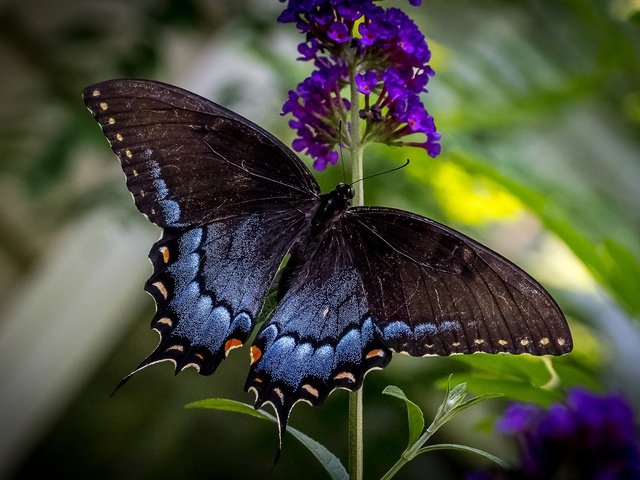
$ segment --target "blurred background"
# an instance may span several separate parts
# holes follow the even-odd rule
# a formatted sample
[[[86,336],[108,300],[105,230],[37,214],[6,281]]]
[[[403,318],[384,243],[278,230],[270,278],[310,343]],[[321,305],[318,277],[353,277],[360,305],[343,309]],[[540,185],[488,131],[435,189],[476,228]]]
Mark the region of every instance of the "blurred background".
[[[118,77],[153,78],[189,89],[243,114],[290,144],[293,135],[279,111],[288,91],[309,73],[310,65],[295,61],[300,38],[294,26],[275,23],[283,5],[275,0],[21,0],[0,1],[0,449],[0,478],[137,478],[326,478],[312,456],[288,435],[280,463],[271,471],[278,436],[273,425],[235,414],[183,408],[188,402],[219,395],[251,403],[254,397],[242,391],[250,359],[246,349],[235,351],[211,378],[188,371],[174,379],[169,363],[147,368],[111,398],[113,387],[153,349],[158,337],[148,329],[155,306],[142,287],[151,270],[146,254],[160,233],[135,210],[118,163],[81,99],[80,91],[90,83]],[[367,203],[405,208],[444,222],[485,243],[524,267],[549,289],[567,314],[574,336],[575,352],[552,362],[560,378],[560,390],[546,389],[551,375],[539,358],[478,355],[437,359],[396,358],[386,370],[369,375],[365,387],[365,478],[379,478],[395,461],[406,443],[406,414],[402,403],[380,394],[386,384],[398,385],[432,417],[450,373],[477,393],[502,392],[505,396],[469,410],[442,430],[435,441],[467,443],[508,459],[515,458],[512,440],[492,431],[493,422],[509,400],[528,400],[548,406],[573,386],[624,394],[638,412],[640,407],[640,20],[638,0],[479,0],[426,0],[417,8],[395,1],[416,20],[428,37],[436,73],[425,101],[443,136],[443,153],[436,161],[417,151],[373,147],[365,152],[365,172],[371,174],[413,160],[409,168],[365,182]],[[289,423],[318,440],[346,461],[347,393],[339,390],[321,408],[297,407]],[[427,454],[406,466],[397,478],[455,479],[486,461],[460,452]],[[341,167],[316,174],[325,190],[343,179]]]

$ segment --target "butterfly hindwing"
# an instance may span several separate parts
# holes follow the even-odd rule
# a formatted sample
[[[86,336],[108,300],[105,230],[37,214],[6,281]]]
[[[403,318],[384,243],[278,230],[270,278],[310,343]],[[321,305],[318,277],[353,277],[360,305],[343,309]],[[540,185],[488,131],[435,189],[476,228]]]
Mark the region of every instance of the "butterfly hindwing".
[[[258,314],[278,266],[300,231],[305,228],[307,219],[296,210],[279,212],[259,213],[217,221],[202,227],[197,227],[184,231],[166,231],[161,239],[152,248],[150,258],[155,271],[144,287],[155,299],[158,308],[151,326],[160,333],[161,339],[157,347],[138,369],[163,360],[174,361],[177,373],[188,366],[194,367],[202,374],[211,374],[232,349],[243,346],[252,331]]]
[[[569,352],[572,347],[571,335],[561,310],[542,286],[521,269],[488,248],[454,230],[416,214],[382,207],[356,207],[347,211],[345,221],[353,238],[354,257],[363,280],[371,312],[383,334],[385,344],[396,351],[418,356],[481,352],[498,353],[530,353],[536,355],[558,355]]]
[[[208,100],[176,87],[152,81],[112,80],[87,87],[83,94],[86,105],[102,128],[113,150],[119,158],[127,178],[127,185],[139,210],[157,225],[167,228],[180,228],[203,225],[222,218],[253,212],[283,208],[318,196],[319,188],[311,173],[290,149],[263,129],[234,113]]]
[[[344,243],[343,231],[335,230],[324,237],[318,246],[303,245],[293,252],[290,262],[300,262],[291,269],[294,273],[290,278],[278,306],[259,332],[252,347],[252,365],[246,387],[256,392],[256,407],[271,402],[278,415],[281,434],[286,424],[290,410],[297,401],[305,401],[314,405],[321,403],[336,387],[354,390],[360,387],[365,373],[371,369],[382,368],[391,360],[391,352],[381,344],[380,332],[370,315],[362,279],[354,264],[349,246]]]

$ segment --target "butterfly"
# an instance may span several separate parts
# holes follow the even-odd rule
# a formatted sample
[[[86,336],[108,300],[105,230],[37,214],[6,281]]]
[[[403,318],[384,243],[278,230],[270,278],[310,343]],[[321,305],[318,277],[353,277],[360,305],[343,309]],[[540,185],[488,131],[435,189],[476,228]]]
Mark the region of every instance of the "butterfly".
[[[159,344],[132,374],[159,361],[173,361],[176,373],[191,367],[203,375],[211,375],[230,352],[247,342],[280,267],[275,307],[261,326],[250,349],[251,364],[245,389],[256,394],[256,409],[270,403],[277,414],[281,439],[292,407],[301,400],[317,406],[335,389],[357,390],[367,372],[386,367],[395,351],[415,356],[449,355],[481,352],[544,355],[562,355],[572,350],[572,337],[562,312],[548,292],[527,273],[489,248],[448,227],[414,213],[385,207],[349,205],[355,193],[352,185],[340,184],[324,195],[310,171],[292,151],[271,134],[241,116],[206,99],[174,86],[146,80],[112,80],[86,87],[83,94],[86,105],[101,126],[126,175],[126,183],[138,209],[164,232],[148,254],[154,269],[144,288],[154,297],[157,308],[151,327],[161,334]]]

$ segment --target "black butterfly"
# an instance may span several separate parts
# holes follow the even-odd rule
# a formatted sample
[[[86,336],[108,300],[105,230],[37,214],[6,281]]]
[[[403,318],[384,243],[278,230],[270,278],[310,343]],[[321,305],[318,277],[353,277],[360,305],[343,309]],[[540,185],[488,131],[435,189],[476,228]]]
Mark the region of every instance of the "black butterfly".
[[[120,160],[137,208],[165,232],[149,253],[155,271],[144,287],[156,300],[157,310],[151,325],[161,334],[159,345],[135,370],[167,359],[175,363],[176,373],[191,366],[201,374],[210,375],[231,350],[245,344],[284,255],[290,255],[277,286],[277,306],[260,329],[251,348],[251,366],[245,389],[256,392],[256,408],[270,402],[277,413],[282,435],[292,406],[300,400],[316,405],[336,388],[358,389],[367,371],[386,367],[393,351],[423,356],[474,352],[559,355],[572,350],[572,338],[563,313],[545,289],[521,269],[488,248],[454,230],[413,213],[382,207],[349,207],[355,191],[350,185],[340,184],[331,192],[322,195],[312,174],[290,149],[258,126],[219,105],[179,88],[151,81],[113,80],[91,86],[84,90],[84,99]]]

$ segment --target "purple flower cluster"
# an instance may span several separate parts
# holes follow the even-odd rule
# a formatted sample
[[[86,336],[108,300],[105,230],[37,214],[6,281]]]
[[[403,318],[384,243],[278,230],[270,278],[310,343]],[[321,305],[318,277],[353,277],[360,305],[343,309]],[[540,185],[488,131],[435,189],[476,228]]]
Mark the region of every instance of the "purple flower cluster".
[[[424,148],[432,158],[440,153],[439,136],[432,116],[426,110],[420,98],[434,72],[428,64],[431,54],[424,36],[412,20],[398,8],[385,9],[375,4],[373,0],[289,0],[286,8],[279,18],[279,22],[295,22],[299,30],[306,35],[306,41],[299,45],[300,60],[313,61],[316,68],[310,77],[300,83],[295,91],[289,92],[289,97],[283,108],[283,114],[290,114],[295,118],[289,123],[299,134],[293,144],[295,150],[304,151],[315,159],[314,167],[320,170],[337,161],[336,146],[340,143],[350,145],[350,125],[348,121],[351,104],[342,94],[343,87],[353,82],[364,100],[358,113],[364,125],[361,143],[380,142],[390,145],[408,145]],[[404,136],[423,133],[424,141],[400,141]],[[422,0],[409,0],[412,5],[419,5]],[[345,128],[339,128],[341,121]]]
[[[640,447],[634,421],[633,411],[621,396],[599,396],[582,389],[574,389],[568,396],[566,404],[554,404],[548,410],[529,404],[512,404],[497,424],[497,428],[504,433],[514,435],[518,443],[521,460],[519,468],[509,472],[489,471],[475,472],[466,476],[466,480],[517,479],[539,479],[572,478],[603,480],[626,479],[640,479]]]

